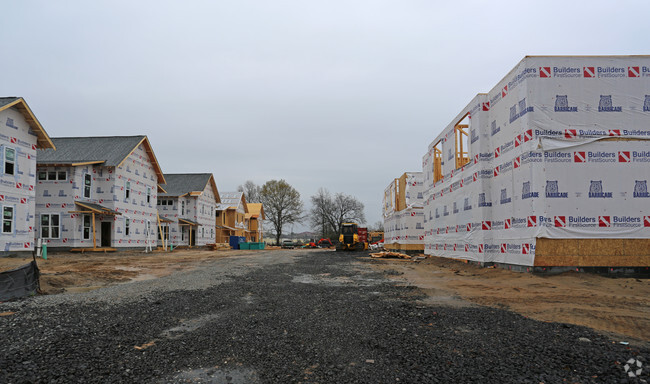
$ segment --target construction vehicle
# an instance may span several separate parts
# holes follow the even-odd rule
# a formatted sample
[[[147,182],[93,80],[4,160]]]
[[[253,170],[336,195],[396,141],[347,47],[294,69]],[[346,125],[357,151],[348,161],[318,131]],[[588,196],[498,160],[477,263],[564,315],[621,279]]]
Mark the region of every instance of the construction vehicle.
[[[382,231],[372,231],[368,232],[368,242],[371,244],[383,241],[384,237],[384,232]]]
[[[368,232],[367,228],[358,227],[358,223],[343,223],[341,226],[341,231],[339,237],[339,241],[336,245],[336,251],[363,251],[368,249]]]

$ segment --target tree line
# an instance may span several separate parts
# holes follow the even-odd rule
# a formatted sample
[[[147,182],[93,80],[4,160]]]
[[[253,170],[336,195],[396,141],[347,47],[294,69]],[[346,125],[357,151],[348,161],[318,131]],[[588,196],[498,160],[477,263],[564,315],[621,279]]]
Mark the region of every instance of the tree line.
[[[325,188],[319,188],[316,194],[310,197],[311,207],[308,212],[304,212],[304,205],[300,197],[300,193],[284,180],[271,180],[260,186],[249,180],[238,187],[238,192],[243,192],[247,202],[263,204],[267,222],[271,224],[276,243],[280,243],[284,227],[294,224],[308,222],[312,229],[324,238],[337,238],[343,223],[348,222],[365,223],[364,204],[355,197],[341,193],[332,194]]]

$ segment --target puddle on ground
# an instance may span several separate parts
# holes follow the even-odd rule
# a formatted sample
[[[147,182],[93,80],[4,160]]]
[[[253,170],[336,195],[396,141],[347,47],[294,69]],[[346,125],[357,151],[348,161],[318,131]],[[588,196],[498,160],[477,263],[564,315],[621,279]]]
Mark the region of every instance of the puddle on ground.
[[[336,276],[332,277],[328,272],[324,274],[315,275],[307,274],[302,274],[293,276],[292,281],[293,283],[312,284],[331,286],[340,286],[353,284],[359,286],[371,286],[381,284],[382,280],[367,278],[358,275],[354,276]]]
[[[226,369],[218,369],[214,368],[198,369],[191,370],[178,373],[169,378],[162,380],[161,383],[189,383],[224,384],[253,384],[261,382],[255,370],[249,368],[239,367],[240,368]]]
[[[183,333],[191,332],[201,327],[207,323],[218,318],[220,316],[217,314],[210,314],[195,318],[182,321],[180,325],[163,331],[160,336],[170,339],[175,339],[181,337]]]

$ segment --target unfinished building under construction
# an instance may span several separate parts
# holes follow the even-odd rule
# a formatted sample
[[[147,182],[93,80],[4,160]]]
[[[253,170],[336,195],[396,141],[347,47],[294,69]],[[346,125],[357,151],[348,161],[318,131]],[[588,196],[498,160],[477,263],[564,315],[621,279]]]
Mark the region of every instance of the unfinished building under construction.
[[[384,191],[383,206],[384,230],[384,248],[393,251],[424,251],[423,216],[423,185],[421,172],[407,172],[393,180]]]
[[[650,56],[595,56],[575,57],[526,56],[489,93],[477,95],[430,144],[423,158],[424,225],[422,242],[426,254],[474,261],[524,267],[650,267],[650,194],[647,188],[650,168]]]

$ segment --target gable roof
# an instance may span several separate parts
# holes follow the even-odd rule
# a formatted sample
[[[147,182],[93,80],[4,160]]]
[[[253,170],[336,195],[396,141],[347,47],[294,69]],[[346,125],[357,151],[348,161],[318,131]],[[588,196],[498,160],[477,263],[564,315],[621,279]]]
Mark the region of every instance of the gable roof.
[[[224,210],[230,208],[237,209],[242,203],[245,212],[247,213],[249,212],[245,198],[245,197],[243,192],[226,192],[220,194],[221,202],[222,203],[217,206],[217,210]]]
[[[263,220],[265,219],[265,215],[262,203],[247,203],[248,211],[250,212],[245,216],[250,217],[257,217],[262,219]]]
[[[200,196],[203,192],[208,184],[211,186],[217,203],[221,202],[220,198],[214,178],[211,173],[189,173],[185,174],[164,174],[166,184],[161,184],[160,186],[166,192],[158,194],[159,196],[178,197],[186,195],[195,196]]]
[[[37,164],[42,165],[73,165],[100,164],[105,166],[116,167],[121,166],[128,156],[142,144],[150,159],[159,183],[164,183],[165,181],[162,171],[149,142],[147,136],[141,135],[137,136],[114,136],[92,137],[72,137],[52,138],[53,143],[56,145],[57,150],[44,149],[37,154]]]
[[[31,129],[37,135],[37,148],[40,149],[50,148],[54,150],[56,148],[52,141],[46,132],[25,101],[22,97],[0,97],[0,112],[7,109],[14,107],[21,113]]]

